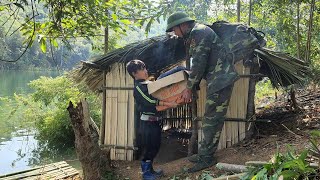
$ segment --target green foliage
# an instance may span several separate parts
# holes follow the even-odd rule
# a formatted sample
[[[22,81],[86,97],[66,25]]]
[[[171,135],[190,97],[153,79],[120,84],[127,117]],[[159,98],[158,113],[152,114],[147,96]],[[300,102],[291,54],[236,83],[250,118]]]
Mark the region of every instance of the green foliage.
[[[56,151],[63,150],[74,146],[74,136],[67,109],[69,102],[78,103],[82,98],[86,98],[89,103],[91,116],[96,122],[100,122],[100,104],[97,96],[89,92],[79,85],[75,84],[65,76],[60,76],[55,78],[47,77],[41,77],[38,79],[30,82],[30,87],[36,91],[27,97],[15,95],[15,99],[20,106],[28,107],[23,110],[23,118],[31,123],[35,123],[38,134],[36,136],[42,145],[46,145],[47,150]]]
[[[314,130],[310,132],[311,136],[310,141],[311,145],[310,149],[310,153],[312,153],[312,155],[317,157],[318,159],[318,164],[320,164],[320,131],[318,130]]]
[[[20,15],[20,19],[24,22],[19,29],[26,37],[26,43],[30,42],[32,43],[39,37],[40,46],[42,51],[45,52],[47,48],[47,42],[55,46],[56,46],[55,40],[59,38],[68,46],[70,46],[68,40],[77,37],[85,37],[89,39],[93,37],[102,35],[103,33],[102,29],[107,27],[116,32],[125,31],[132,25],[140,27],[147,23],[146,29],[148,33],[151,25],[155,20],[159,21],[159,17],[167,11],[168,3],[167,1],[159,1],[157,2],[145,0],[80,0],[76,1],[64,0],[59,1],[47,0],[41,0],[37,1],[33,0],[29,1],[21,0],[8,0],[8,3],[3,4],[0,10],[11,12],[10,18],[16,18],[19,13],[12,10],[13,6],[17,9],[23,9],[25,13]]]
[[[320,63],[319,58],[320,60],[320,53],[318,56],[318,59],[314,60],[313,61],[311,64],[311,75],[312,73],[311,79],[312,81],[318,84],[320,84]]]
[[[256,103],[260,102],[261,100],[266,98],[267,97],[274,96],[275,91],[279,91],[275,89],[272,85],[270,80],[268,79],[264,79],[264,80],[257,82],[256,87],[255,99]]]
[[[81,60],[87,59],[90,55],[91,46],[89,41],[80,38],[76,41],[72,41],[71,50],[62,45],[57,48],[57,44],[61,44],[61,40],[52,40],[53,46],[46,46],[46,41],[44,37],[39,38],[39,42],[34,42],[32,47],[29,47],[25,54],[21,58],[20,60],[14,63],[10,62],[3,62],[6,61],[13,61],[17,59],[21,54],[25,48],[25,45],[22,44],[23,38],[20,32],[18,31],[10,35],[5,35],[9,32],[10,26],[6,24],[0,28],[0,70],[5,69],[25,70],[50,69],[70,69],[77,63]],[[8,19],[8,15],[4,15],[0,17],[0,22],[1,24],[5,23]],[[13,25],[13,27],[18,28],[17,25]]]
[[[315,173],[315,169],[310,167],[306,159],[308,151],[307,150],[303,151],[300,155],[296,154],[293,150],[291,150],[284,154],[277,152],[270,163],[266,164],[262,167],[249,168],[247,173],[241,179],[245,180],[249,179],[256,180],[278,180],[279,178],[288,179],[308,179],[309,174]]]

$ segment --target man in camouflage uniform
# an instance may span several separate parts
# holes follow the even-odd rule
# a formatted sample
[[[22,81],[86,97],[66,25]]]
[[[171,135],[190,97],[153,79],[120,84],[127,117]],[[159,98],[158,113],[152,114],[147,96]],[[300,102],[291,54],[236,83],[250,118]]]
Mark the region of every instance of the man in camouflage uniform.
[[[195,172],[211,166],[216,163],[213,157],[213,155],[217,148],[221,131],[222,130],[226,114],[234,83],[238,77],[234,67],[234,63],[231,56],[225,49],[222,41],[212,29],[205,25],[197,23],[186,14],[182,12],[176,12],[169,16],[167,24],[166,32],[174,31],[175,35],[179,36],[185,40],[187,51],[191,66],[191,73],[189,77],[186,90],[184,90],[182,96],[186,102],[190,102],[193,89],[198,86],[202,78],[207,79],[207,93],[204,116],[202,120],[202,126],[204,137],[200,143],[200,147],[198,151],[198,155],[189,157],[189,160],[195,163],[193,167],[187,170],[190,172]]]

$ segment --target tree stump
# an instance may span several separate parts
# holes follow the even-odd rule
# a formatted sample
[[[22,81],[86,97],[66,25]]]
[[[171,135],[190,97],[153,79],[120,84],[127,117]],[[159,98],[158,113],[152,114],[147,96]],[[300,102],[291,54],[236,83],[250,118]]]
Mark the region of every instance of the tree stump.
[[[94,128],[90,124],[90,118],[88,105],[87,101],[81,100],[75,108],[70,100],[67,110],[68,110],[75,136],[75,144],[76,152],[82,166],[83,170],[83,176],[85,180],[93,180],[104,179],[105,173],[111,170],[108,158],[107,153],[101,150],[98,143],[99,139],[99,132]]]

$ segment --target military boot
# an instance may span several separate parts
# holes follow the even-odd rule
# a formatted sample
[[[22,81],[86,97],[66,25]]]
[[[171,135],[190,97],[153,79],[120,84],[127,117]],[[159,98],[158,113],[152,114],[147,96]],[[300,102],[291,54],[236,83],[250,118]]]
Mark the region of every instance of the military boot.
[[[156,180],[157,176],[156,178],[156,175],[151,172],[151,169],[152,165],[151,161],[141,161],[141,165],[142,173],[143,173],[142,175],[142,179],[145,180]]]
[[[212,166],[215,164],[216,164],[216,162],[213,158],[212,156],[208,157],[197,156],[199,157],[199,161],[194,164],[194,166],[188,169],[187,172],[190,173],[196,172]]]
[[[187,158],[190,162],[195,163],[199,161],[199,157],[198,154],[193,154],[195,155],[190,156]]]

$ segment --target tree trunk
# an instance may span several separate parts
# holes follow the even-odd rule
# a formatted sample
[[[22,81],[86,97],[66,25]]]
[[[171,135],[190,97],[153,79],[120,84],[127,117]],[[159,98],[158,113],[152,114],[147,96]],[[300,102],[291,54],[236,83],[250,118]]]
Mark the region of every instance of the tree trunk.
[[[107,21],[105,26],[104,33],[105,34],[104,37],[104,54],[107,54],[108,50],[109,35],[109,31],[107,30],[109,30],[108,26],[108,22]],[[106,9],[106,11],[105,11],[107,16],[109,16],[108,9]],[[108,2],[108,0],[105,1]]]
[[[104,69],[103,74],[103,81],[102,104],[102,116],[101,120],[100,135],[100,145],[103,144],[104,144],[105,136],[105,129],[106,111],[106,89],[103,87],[106,87],[106,72]],[[105,35],[104,36],[104,54],[107,54],[108,50],[109,32],[108,26],[108,22],[106,22],[106,26],[104,30]],[[106,13],[108,16],[108,11],[106,8]],[[105,1],[108,2],[108,0]]]
[[[313,0],[311,1],[310,12],[309,24],[308,27],[309,25],[308,32],[307,41],[306,50],[306,54],[305,59],[307,63],[310,63],[310,58],[311,42],[312,27],[313,25],[313,14],[315,7],[315,0]]]
[[[296,93],[294,85],[292,85],[290,89],[290,95],[291,103],[291,107],[292,107],[294,111],[298,111],[300,109],[297,102],[296,97]]]
[[[297,56],[300,60],[300,31],[299,27],[300,21],[300,0],[297,0]]]
[[[102,116],[101,120],[100,135],[100,145],[104,144],[105,138],[105,129],[106,113],[106,90],[107,89],[103,88],[102,99]],[[103,74],[103,87],[106,87],[106,72],[104,69]]]
[[[240,1],[242,0],[237,0],[237,22],[240,22],[240,10],[241,2]]]
[[[98,180],[103,179],[106,172],[110,171],[109,161],[107,157],[108,157],[108,153],[101,150],[98,143],[99,139],[99,132],[95,131],[97,130],[91,126],[90,122],[90,118],[88,104],[85,100],[82,100],[75,108],[71,101],[68,107],[68,109],[71,122],[75,135],[75,145],[77,154],[83,169],[83,176],[85,180]]]
[[[249,10],[248,23],[249,27],[251,23],[251,19],[252,7],[252,0],[250,0],[249,3]]]

